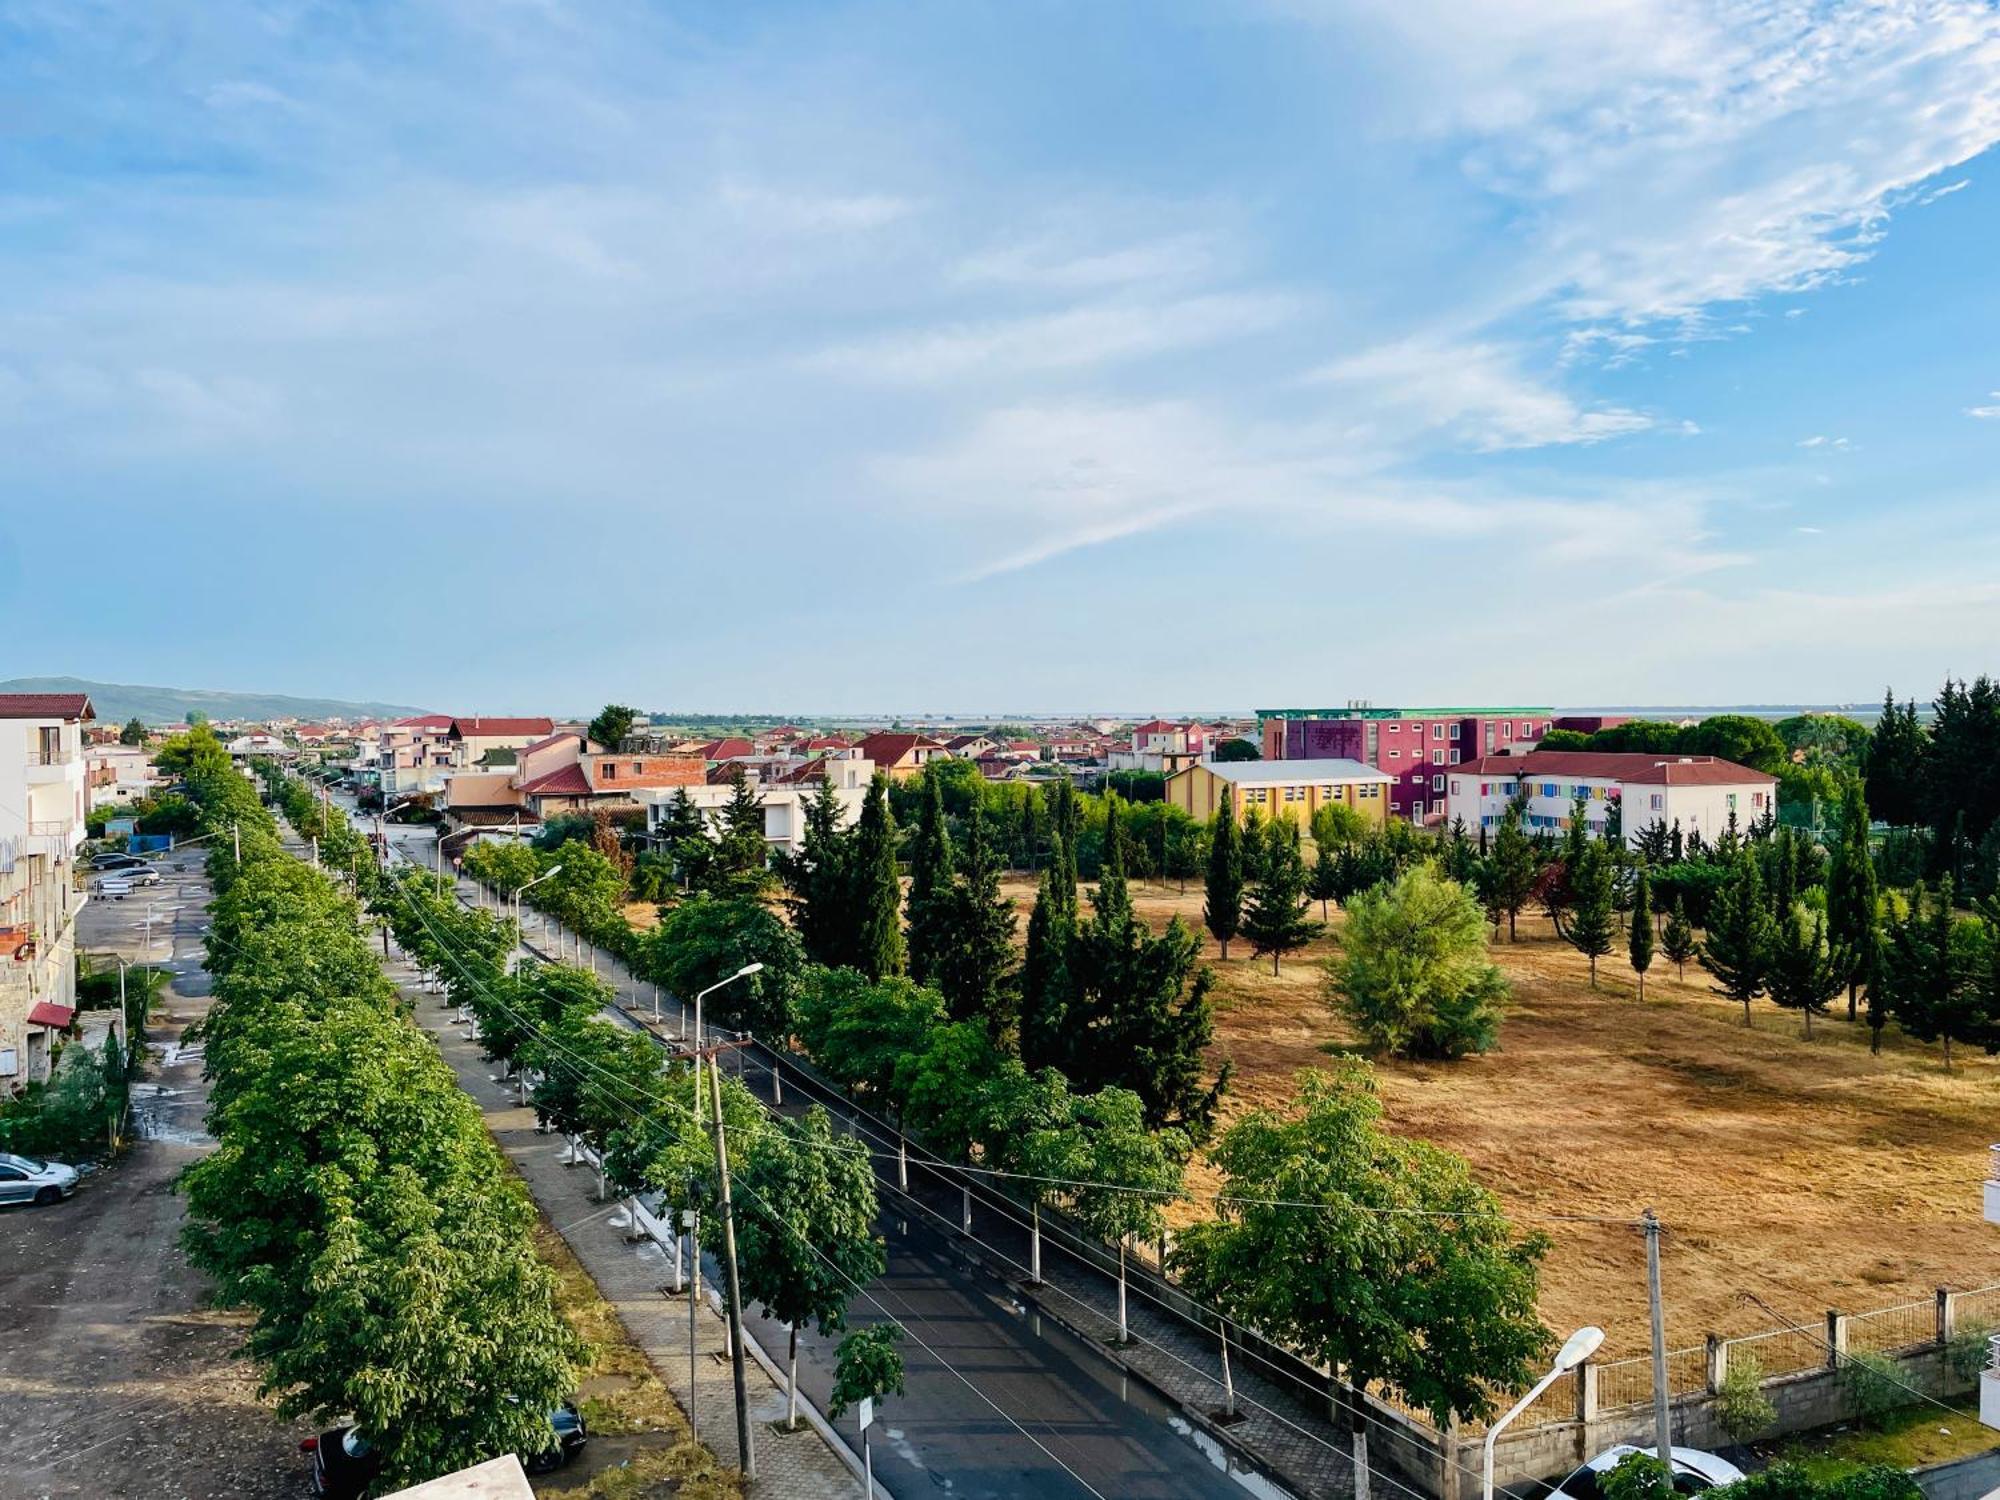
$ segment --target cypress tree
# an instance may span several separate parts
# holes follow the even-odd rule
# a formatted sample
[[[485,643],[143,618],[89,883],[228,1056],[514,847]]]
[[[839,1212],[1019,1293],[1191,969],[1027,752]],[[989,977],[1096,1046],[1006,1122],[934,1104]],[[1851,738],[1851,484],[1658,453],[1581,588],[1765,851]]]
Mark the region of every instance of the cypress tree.
[[[1845,960],[1826,942],[1825,917],[1796,905],[1777,919],[1770,961],[1768,987],[1772,1001],[1782,1008],[1802,1011],[1806,1039],[1811,1039],[1813,1012],[1823,1009],[1842,985]]]
[[[1856,1021],[1858,987],[1872,975],[1881,941],[1878,920],[1879,886],[1869,847],[1869,811],[1861,783],[1851,778],[1842,789],[1841,838],[1835,849],[1828,878],[1827,907],[1830,940],[1845,959],[1849,1023]]]
[[[1541,873],[1542,861],[1524,827],[1521,808],[1517,803],[1510,806],[1501,823],[1487,867],[1487,896],[1490,909],[1506,916],[1510,943],[1516,940],[1516,921],[1520,910],[1526,904]]]
[[[1601,845],[1593,841],[1585,844],[1576,864],[1568,870],[1568,917],[1561,927],[1565,940],[1589,958],[1591,989],[1597,989],[1597,960],[1611,950],[1614,937],[1614,892],[1610,865]]]
[[[855,922],[853,965],[875,982],[903,973],[904,955],[900,916],[901,900],[894,816],[888,801],[888,781],[884,772],[875,772],[858,822],[852,860],[850,889]]]
[[[1654,937],[1649,874],[1642,864],[1636,874],[1628,942],[1629,959],[1638,979],[1638,999],[1643,1003],[1645,979],[1654,957]]]
[[[1045,805],[1039,792],[1031,787],[1026,790],[1020,801],[1017,834],[1020,868],[1032,872],[1039,870],[1041,849],[1045,841]]]
[[[1132,920],[1132,908],[1125,871],[1124,841],[1120,815],[1120,799],[1114,794],[1107,794],[1103,857],[1098,885],[1092,899],[1093,908],[1101,922],[1128,923]]]
[[[953,941],[953,851],[942,799],[941,779],[932,768],[923,773],[924,795],[910,860],[910,883],[907,900],[907,956],[909,976],[920,985],[935,986],[946,955]]]
[[[1013,960],[1014,907],[1001,889],[999,856],[988,841],[983,807],[975,800],[968,818],[964,870],[949,892],[943,945],[937,956],[936,986],[945,997],[953,1019],[982,1018],[996,1037],[1003,1035],[1012,1019],[1009,973]]]
[[[1714,978],[1716,991],[1744,1005],[1744,1025],[1751,1025],[1750,1003],[1765,991],[1775,924],[1765,897],[1755,857],[1746,847],[1737,849],[1732,874],[1715,899],[1701,953],[1702,961]]]
[[[1662,951],[1667,958],[1676,964],[1678,978],[1684,983],[1686,962],[1698,952],[1698,945],[1693,929],[1686,916],[1682,895],[1676,893],[1672,909],[1662,934],[1661,943]]]
[[[1211,935],[1219,942],[1222,960],[1227,961],[1229,942],[1242,931],[1244,880],[1244,855],[1242,835],[1234,814],[1233,789],[1225,784],[1218,807],[1210,823],[1210,848],[1205,881],[1204,921]]]
[[[1273,819],[1265,829],[1259,850],[1245,850],[1254,872],[1249,883],[1242,924],[1243,934],[1253,944],[1253,958],[1269,952],[1275,977],[1280,971],[1281,955],[1307,944],[1323,930],[1322,923],[1310,919],[1306,869],[1301,854],[1298,824],[1289,816]]]
[[[794,891],[793,922],[808,960],[831,967],[853,966],[855,918],[850,898],[853,884],[848,866],[855,839],[839,827],[844,808],[830,780],[822,780],[805,809],[799,854],[785,865],[788,882]]]

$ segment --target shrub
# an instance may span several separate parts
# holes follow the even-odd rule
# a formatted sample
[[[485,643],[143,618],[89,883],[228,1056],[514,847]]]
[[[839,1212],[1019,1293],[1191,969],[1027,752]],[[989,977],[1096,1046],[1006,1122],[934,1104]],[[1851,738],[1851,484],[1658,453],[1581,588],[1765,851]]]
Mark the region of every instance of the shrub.
[[[1857,1420],[1865,1425],[1881,1428],[1891,1414],[1910,1402],[1911,1395],[1894,1360],[1880,1353],[1866,1352],[1846,1356],[1841,1367],[1840,1376]]]
[[[1600,1477],[1600,1489],[1604,1500],[1676,1500],[1671,1471],[1653,1453],[1633,1451]]]
[[[1478,902],[1463,887],[1422,864],[1406,871],[1387,884],[1354,896],[1347,903],[1348,919],[1340,935],[1343,954],[1327,964],[1327,996],[1374,1048],[1412,1057],[1454,1058],[1490,1049],[1496,1042],[1501,1010],[1509,994],[1508,983],[1486,956],[1485,916]]]
[[[1956,1329],[1947,1345],[1945,1359],[1948,1372],[1959,1382],[1969,1384],[1976,1381],[1987,1365],[1990,1339],[1995,1329],[1985,1324],[1973,1323]]]
[[[1731,1355],[1716,1397],[1715,1408],[1719,1422],[1732,1439],[1742,1442],[1769,1428],[1776,1419],[1775,1408],[1761,1388],[1764,1375],[1761,1365],[1752,1355]]]

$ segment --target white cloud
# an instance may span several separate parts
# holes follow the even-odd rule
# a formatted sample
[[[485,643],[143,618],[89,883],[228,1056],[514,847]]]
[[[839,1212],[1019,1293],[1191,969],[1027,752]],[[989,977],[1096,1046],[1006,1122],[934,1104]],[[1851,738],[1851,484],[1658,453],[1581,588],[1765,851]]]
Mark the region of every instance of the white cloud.
[[[1822,527],[1800,525],[1794,528],[1796,534],[1816,536],[1825,534]]]
[[[2000,419],[2000,389],[1989,393],[1994,404],[1980,405],[1967,408],[1967,414],[1975,418],[1988,420]]]
[[[1817,449],[1824,448],[1839,451],[1846,451],[1852,447],[1850,440],[1843,436],[1831,436],[1815,434],[1799,441],[1796,446],[1803,449]]]
[[[1916,200],[1919,206],[1927,206],[1943,198],[1963,190],[1971,185],[1971,179],[1960,179],[1925,193]]]

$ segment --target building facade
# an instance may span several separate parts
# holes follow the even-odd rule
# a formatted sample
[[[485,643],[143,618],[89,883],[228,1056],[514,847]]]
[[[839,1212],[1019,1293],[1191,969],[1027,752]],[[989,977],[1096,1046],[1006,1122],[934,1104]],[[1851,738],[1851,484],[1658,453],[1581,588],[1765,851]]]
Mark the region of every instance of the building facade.
[[[1276,709],[1260,711],[1261,747],[1265,760],[1350,759],[1382,771],[1391,778],[1388,813],[1420,824],[1444,817],[1451,768],[1481,756],[1516,753],[1535,744],[1550,727],[1554,712],[1547,707],[1409,708],[1352,707],[1335,709]]]
[[[1516,798],[1522,799],[1524,822],[1531,832],[1559,832],[1569,827],[1578,796],[1582,796],[1587,829],[1593,837],[1604,837],[1614,818],[1622,841],[1634,845],[1654,824],[1670,830],[1677,822],[1684,837],[1694,834],[1711,843],[1733,824],[1743,830],[1775,809],[1776,778],[1715,757],[1675,757],[1655,754],[1536,750],[1525,755],[1484,757],[1463,763],[1449,774],[1445,815],[1452,822],[1462,818],[1469,831],[1496,830]]]
[[[1233,792],[1235,818],[1241,823],[1253,808],[1264,820],[1288,816],[1306,828],[1319,807],[1334,804],[1345,805],[1379,827],[1387,821],[1391,780],[1387,774],[1350,759],[1198,763],[1171,774],[1166,781],[1166,801],[1205,822],[1218,811],[1225,786]]]
[[[82,727],[95,717],[88,696],[81,694],[0,694],[0,1094],[48,1078],[56,1039],[74,1020],[76,951],[75,920],[86,899],[74,864],[85,835],[88,789]]]
[[[764,813],[766,842],[773,852],[795,853],[803,839],[806,807],[818,796],[821,783],[831,784],[840,809],[839,827],[851,827],[858,819],[876,768],[873,762],[857,754],[832,754],[810,762],[784,782],[755,784],[755,791]],[[649,789],[636,795],[647,810],[647,834],[658,837],[683,791],[692,805],[703,813],[710,830],[719,836],[721,811],[734,796],[733,784],[718,782],[671,789]]]

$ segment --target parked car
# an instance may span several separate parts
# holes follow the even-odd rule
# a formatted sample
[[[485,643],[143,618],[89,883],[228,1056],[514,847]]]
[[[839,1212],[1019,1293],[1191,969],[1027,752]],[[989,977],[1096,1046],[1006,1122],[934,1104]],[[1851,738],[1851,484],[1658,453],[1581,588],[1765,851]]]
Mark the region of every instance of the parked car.
[[[299,1447],[311,1456],[310,1491],[319,1500],[359,1500],[379,1470],[380,1460],[359,1428],[349,1424],[304,1440]],[[550,1448],[538,1454],[523,1456],[523,1467],[530,1473],[546,1473],[565,1466],[586,1443],[588,1436],[585,1420],[574,1405],[566,1401],[548,1414],[557,1439]]]
[[[86,867],[95,871],[120,870],[142,868],[147,863],[139,857],[119,851],[101,851],[88,857],[85,863]]]
[[[79,1182],[79,1172],[67,1164],[0,1152],[0,1204],[18,1203],[52,1204],[73,1195]]]
[[[1712,1453],[1690,1448],[1675,1447],[1671,1449],[1674,1488],[1677,1494],[1691,1496],[1746,1477],[1739,1468]],[[1630,1454],[1655,1451],[1620,1443],[1591,1458],[1552,1490],[1548,1500],[1601,1500],[1600,1477]]]

